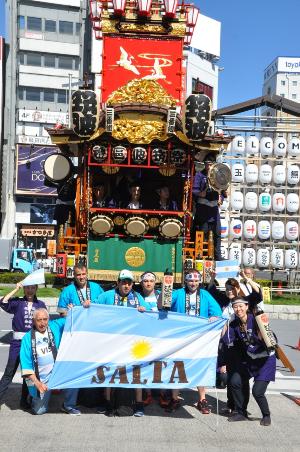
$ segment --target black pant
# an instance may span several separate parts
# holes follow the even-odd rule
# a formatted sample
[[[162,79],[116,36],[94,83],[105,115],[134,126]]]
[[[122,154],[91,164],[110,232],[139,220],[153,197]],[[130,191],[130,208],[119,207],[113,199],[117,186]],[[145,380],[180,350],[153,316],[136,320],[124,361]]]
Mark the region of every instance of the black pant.
[[[247,408],[250,396],[249,377],[245,372],[235,372],[230,376],[229,383],[229,387],[232,392],[233,400],[234,398],[235,408],[240,414],[245,415],[247,414]],[[256,401],[261,411],[263,416],[269,416],[270,413],[267,400],[265,394],[269,381],[255,381],[252,390],[252,394]]]
[[[15,374],[18,368],[20,361],[19,355],[18,357],[17,355],[16,359],[9,359],[6,366],[4,373],[0,381],[0,406],[2,402],[2,400],[9,386],[12,381]],[[24,404],[27,400],[27,396],[29,395],[27,385],[24,378],[22,388],[21,400],[19,401]]]

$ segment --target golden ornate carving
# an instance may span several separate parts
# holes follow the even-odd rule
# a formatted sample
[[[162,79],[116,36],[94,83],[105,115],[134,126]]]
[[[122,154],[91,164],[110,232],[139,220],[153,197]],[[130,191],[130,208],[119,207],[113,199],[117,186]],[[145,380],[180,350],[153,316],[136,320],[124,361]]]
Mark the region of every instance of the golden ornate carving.
[[[169,35],[176,36],[184,37],[186,33],[186,23],[184,22],[181,22],[177,23],[172,23],[171,28],[172,26],[172,30],[169,33]]]
[[[120,140],[127,139],[130,143],[139,144],[147,144],[151,143],[155,138],[161,141],[165,141],[168,137],[165,131],[165,123],[161,121],[134,120],[120,119],[114,121],[114,123],[112,135],[115,139]]]
[[[116,27],[116,25],[118,21],[114,20],[104,19],[102,19],[101,23],[102,33],[118,33],[118,31]]]
[[[140,103],[144,103],[157,104],[171,107],[176,106],[176,100],[170,96],[167,92],[157,81],[153,80],[134,79],[128,83],[112,93],[109,97],[107,101],[107,105],[112,105],[120,103],[131,103],[135,102]]]
[[[176,172],[176,167],[172,165],[165,165],[167,166],[162,165],[159,169],[159,172],[164,176],[168,177],[173,176]]]
[[[155,24],[147,24],[129,23],[121,22],[119,26],[119,31],[122,32],[153,33],[162,33],[167,34],[167,30],[166,29],[163,25]]]
[[[131,247],[126,251],[125,256],[125,260],[129,266],[134,267],[139,267],[143,265],[146,259],[146,257],[145,253],[143,249],[138,247]]]

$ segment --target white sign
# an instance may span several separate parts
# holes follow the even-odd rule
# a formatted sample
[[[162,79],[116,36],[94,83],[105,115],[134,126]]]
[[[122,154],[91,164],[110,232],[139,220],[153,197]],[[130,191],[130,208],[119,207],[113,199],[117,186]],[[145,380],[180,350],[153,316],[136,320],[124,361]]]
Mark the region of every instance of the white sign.
[[[48,136],[34,136],[18,135],[17,138],[17,143],[21,144],[25,144],[44,145],[49,145],[53,142],[51,142],[51,138]]]
[[[69,119],[68,118],[69,115],[67,113],[59,112],[42,111],[38,110],[34,110],[18,109],[18,121],[34,122],[43,123],[55,124],[59,122],[63,124],[68,124]]]

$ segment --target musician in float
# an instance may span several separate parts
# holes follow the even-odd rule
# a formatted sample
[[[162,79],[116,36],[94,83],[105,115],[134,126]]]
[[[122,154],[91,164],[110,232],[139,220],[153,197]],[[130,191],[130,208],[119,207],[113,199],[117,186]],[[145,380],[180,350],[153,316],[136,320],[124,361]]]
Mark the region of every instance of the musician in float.
[[[195,201],[196,209],[193,225],[194,235],[197,230],[205,232],[204,233],[208,235],[209,230],[213,232],[214,242],[214,256],[215,260],[222,260],[221,251],[221,229],[219,207],[223,202],[224,198],[227,198],[227,192],[223,191],[219,192],[210,187],[208,179],[208,174],[214,162],[215,164],[215,156],[212,154],[208,154],[205,158],[204,162],[205,164],[205,169],[201,172],[196,173],[193,184],[193,193]]]
[[[94,187],[93,188],[93,202],[92,207],[95,208],[115,208],[116,206],[116,202],[113,198],[109,198],[106,194],[106,188],[104,183],[99,183]]]
[[[125,207],[125,208],[129,209],[134,210],[142,209],[143,207],[141,199],[142,189],[141,191],[141,186],[140,182],[135,181],[137,182],[132,182],[129,187],[130,198],[129,201]]]
[[[265,426],[269,426],[271,422],[270,412],[267,400],[265,394],[270,381],[275,381],[276,362],[275,351],[267,348],[263,340],[253,314],[248,311],[248,302],[244,298],[238,297],[233,300],[232,304],[234,312],[234,318],[223,329],[221,341],[224,345],[225,350],[230,350],[230,361],[226,355],[219,356],[220,370],[228,373],[228,385],[233,397],[236,413],[227,419],[230,422],[243,421],[247,420],[247,407],[250,395],[249,384],[249,379],[254,377],[254,384],[252,389],[252,393],[262,413],[262,418],[259,425]]]
[[[159,197],[156,201],[155,205],[154,206],[154,210],[179,211],[178,210],[178,206],[176,201],[170,197],[170,189],[167,185],[163,184],[156,190],[156,191]]]
[[[102,287],[97,283],[88,281],[87,276],[87,270],[86,265],[81,263],[77,263],[74,267],[74,280],[71,284],[64,288],[60,295],[57,310],[61,316],[66,316],[70,308],[74,306],[82,306],[86,308],[89,307],[92,302],[93,304],[97,298],[103,293]]]
[[[222,317],[222,311],[216,300],[205,290],[200,287],[202,280],[201,274],[196,269],[191,269],[185,276],[185,285],[183,288],[173,291],[172,296],[172,300],[171,311],[175,312],[184,313],[187,315],[197,316],[206,318],[210,321],[214,321],[218,317]],[[205,397],[205,387],[197,387],[198,391],[199,399],[197,403],[197,409],[203,414],[209,414],[211,410]],[[166,411],[172,412],[180,406],[180,402],[178,398],[179,391],[175,390],[172,393],[172,399],[166,409]]]

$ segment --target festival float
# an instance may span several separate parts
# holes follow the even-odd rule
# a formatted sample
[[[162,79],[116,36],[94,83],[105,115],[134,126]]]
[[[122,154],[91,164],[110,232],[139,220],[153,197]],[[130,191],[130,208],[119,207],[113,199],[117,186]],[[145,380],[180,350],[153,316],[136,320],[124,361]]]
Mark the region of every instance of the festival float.
[[[99,1],[91,0],[90,5],[90,16],[96,39],[102,40],[102,61],[101,86],[92,88],[87,84],[72,94],[70,127],[59,123],[54,129],[47,129],[52,141],[61,151],[46,158],[44,168],[46,179],[57,187],[63,221],[58,221],[58,236],[57,275],[63,277],[72,277],[72,268],[76,261],[86,260],[90,280],[115,281],[120,269],[129,268],[137,277],[146,270],[154,271],[160,280],[166,268],[173,273],[175,282],[181,282],[184,266],[194,265],[196,259],[199,268],[206,262],[211,262],[213,255],[212,244],[198,232],[195,241],[191,242],[192,212],[193,208],[192,185],[196,161],[201,162],[207,153],[218,152],[230,139],[219,134],[207,135],[210,123],[211,101],[206,95],[196,92],[186,97],[183,47],[189,45],[199,12],[196,6],[175,0],[129,0]],[[227,165],[215,164],[210,178],[212,185],[220,189],[227,188],[229,180]],[[161,209],[155,204],[159,187],[168,187],[170,194],[177,202],[177,209]],[[107,201],[97,205],[94,201],[95,189],[99,191],[101,186]],[[139,188],[133,200],[126,200],[126,188],[134,185]]]

